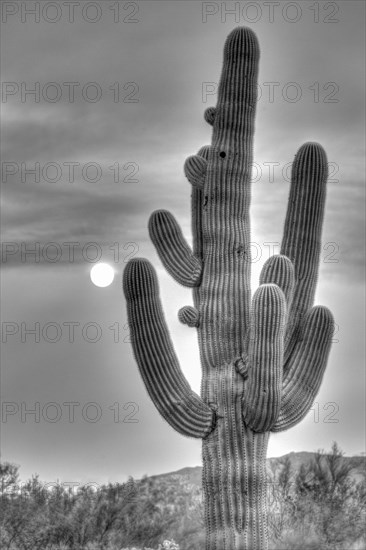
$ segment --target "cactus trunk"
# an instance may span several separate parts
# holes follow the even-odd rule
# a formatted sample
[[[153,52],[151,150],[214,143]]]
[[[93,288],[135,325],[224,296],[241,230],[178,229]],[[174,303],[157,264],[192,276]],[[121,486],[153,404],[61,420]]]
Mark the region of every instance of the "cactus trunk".
[[[267,550],[266,483],[266,455],[269,433],[256,433],[243,424],[241,413],[241,392],[243,392],[243,380],[233,367],[227,366],[216,373],[217,395],[220,408],[224,418],[218,420],[216,429],[204,440],[202,449],[203,463],[202,483],[205,512],[206,546],[207,550]]]
[[[259,53],[258,39],[249,28],[236,28],[225,42],[223,67],[218,93],[217,107],[206,109],[205,120],[213,126],[212,143],[186,160],[184,171],[191,185],[193,249],[189,247],[175,218],[165,210],[154,211],[149,221],[149,231],[162,263],[177,282],[193,289],[194,306],[184,306],[177,315],[184,324],[197,329],[202,371],[201,396],[192,391],[180,368],[163,315],[156,273],[147,259],[133,259],[126,265],[123,282],[134,354],[147,390],[156,407],[173,428],[184,435],[202,439],[203,472],[202,476],[206,531],[206,550],[266,550],[268,546],[266,510],[266,451],[270,433],[285,430],[297,424],[308,412],[319,389],[328,358],[333,328],[333,317],[327,308],[313,305],[318,269],[328,163],[324,150],[317,143],[307,143],[300,148],[293,163],[290,197],[280,255],[271,257],[262,268],[259,287],[252,297],[250,287],[250,185]]]

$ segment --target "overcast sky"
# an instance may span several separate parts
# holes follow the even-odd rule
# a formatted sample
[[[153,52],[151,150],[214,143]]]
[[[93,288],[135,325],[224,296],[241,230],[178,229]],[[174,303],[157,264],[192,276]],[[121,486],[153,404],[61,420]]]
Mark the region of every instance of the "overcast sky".
[[[204,109],[215,104],[225,38],[236,25],[249,25],[258,35],[261,51],[255,140],[251,215],[253,250],[258,252],[252,268],[252,289],[256,289],[260,269],[270,253],[270,243],[280,243],[289,186],[285,171],[301,144],[312,139],[321,143],[327,152],[330,167],[322,252],[316,303],[328,306],[334,313],[337,331],[324,380],[313,410],[295,429],[271,436],[268,456],[278,456],[291,451],[328,450],[335,439],[348,456],[364,452],[364,275],[364,61],[364,2],[202,2],[195,1],[83,2],[74,3],[54,2],[3,2],[2,27],[2,282],[2,459],[20,464],[23,479],[37,472],[45,481],[114,482],[201,464],[201,442],[178,435],[159,415],[147,395],[131,352],[121,280],[127,258],[143,256],[156,266],[166,318],[181,365],[194,390],[200,392],[200,367],[195,330],[181,325],[176,317],[180,307],[192,303],[191,291],[178,286],[164,270],[148,237],[147,224],[151,212],[159,207],[172,211],[190,242],[190,187],[182,172],[185,159],[210,141],[211,129],[203,120]],[[101,289],[92,284],[88,275],[96,257],[113,265],[116,275],[112,285]],[[39,407],[40,415],[25,412]]]

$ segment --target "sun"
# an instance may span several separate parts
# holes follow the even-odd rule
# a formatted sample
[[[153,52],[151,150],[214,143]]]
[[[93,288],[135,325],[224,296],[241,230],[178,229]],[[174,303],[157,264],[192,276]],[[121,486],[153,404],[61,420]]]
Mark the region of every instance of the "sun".
[[[115,273],[113,268],[109,264],[105,263],[98,263],[91,268],[90,272],[90,276],[91,280],[96,286],[101,287],[107,287],[113,282]]]

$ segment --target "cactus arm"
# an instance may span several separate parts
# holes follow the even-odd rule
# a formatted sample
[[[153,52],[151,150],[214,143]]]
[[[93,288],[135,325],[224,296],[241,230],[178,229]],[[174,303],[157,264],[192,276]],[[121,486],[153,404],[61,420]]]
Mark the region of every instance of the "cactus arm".
[[[297,152],[292,169],[292,181],[281,249],[281,254],[286,255],[294,265],[295,283],[287,321],[285,344],[283,385],[281,410],[276,423],[271,431],[283,431],[297,424],[308,412],[319,390],[330,350],[333,327],[333,317],[329,310],[323,307],[312,307],[315,293],[318,274],[322,227],[326,194],[327,160],[325,150],[318,143],[305,143]]]
[[[185,162],[184,169],[185,174],[188,180],[193,186],[203,189],[207,168],[207,161],[202,156],[198,155],[194,155],[187,158]]]
[[[195,308],[191,306],[184,306],[184,307],[180,309],[178,313],[178,317],[181,323],[191,327],[198,327],[199,325],[199,311]]]
[[[193,253],[183,236],[181,229],[172,214],[165,210],[156,210],[151,215],[149,221],[149,231],[150,237],[165,268],[176,281],[184,286],[192,288],[199,285],[202,273],[202,263]]]
[[[283,379],[282,402],[279,416],[271,431],[276,432],[287,430],[302,420],[308,412],[319,390],[329,355],[334,327],[333,317],[328,308],[321,306],[315,306],[305,315],[297,342],[292,354],[288,367]]]
[[[199,187],[192,186],[191,201],[191,216],[193,243],[193,254],[202,261],[203,253],[202,228],[202,216],[203,190]],[[201,147],[197,154],[207,161],[209,156],[210,148],[209,144]],[[197,302],[198,298],[194,288],[193,293],[195,302]]]
[[[282,385],[284,337],[288,310],[292,299],[294,284],[294,267],[288,258],[282,255],[275,255],[268,259],[263,266],[260,276],[260,285],[253,298],[250,330],[245,342],[244,348],[249,349],[249,353],[239,358],[235,363],[236,369],[245,379],[249,378],[243,403],[243,420],[255,431],[269,430],[277,420],[280,409]]]
[[[321,238],[326,192],[326,183],[328,171],[326,154],[323,148],[317,143],[308,142],[301,146],[296,155],[292,167],[291,186],[287,212],[285,221],[283,238],[281,246],[281,254],[287,256],[294,265],[295,273],[295,285],[294,294],[289,314],[285,344],[285,371],[287,367],[287,361],[297,341],[297,332],[303,317],[313,304],[317,281],[321,246]]]
[[[291,306],[293,297],[295,278],[294,268],[292,262],[285,255],[274,255],[267,260],[262,268],[259,281],[260,285],[267,284],[275,284],[283,291],[286,301],[286,308],[288,313]]]
[[[209,107],[205,110],[204,114],[204,118],[207,123],[212,126],[214,125],[215,118],[216,112],[216,108],[214,107]]]
[[[280,410],[282,386],[282,373],[286,303],[285,297],[281,289],[276,284],[264,284],[259,287],[253,296],[250,329],[250,338],[248,358],[248,379],[243,400],[243,417],[246,424],[256,432],[268,431],[276,421]]]
[[[156,274],[154,269],[148,260],[141,258],[132,259],[125,267],[123,279],[123,287],[127,305],[128,321],[131,330],[133,351],[145,386],[151,398],[159,412],[175,430],[186,436],[198,438],[204,438],[210,433],[215,424],[215,413],[199,396],[192,391],[180,368],[166,324],[160,301],[158,284]]]
[[[194,288],[199,286],[202,274],[202,216],[201,212],[202,204],[202,190],[207,168],[207,162],[210,146],[204,146],[199,150],[198,154],[190,157],[186,160],[184,169],[187,177],[192,185],[192,218],[193,252],[184,238],[181,229],[171,213],[165,210],[158,210],[152,213],[149,222],[149,231],[150,237],[164,266],[176,281],[186,287]]]

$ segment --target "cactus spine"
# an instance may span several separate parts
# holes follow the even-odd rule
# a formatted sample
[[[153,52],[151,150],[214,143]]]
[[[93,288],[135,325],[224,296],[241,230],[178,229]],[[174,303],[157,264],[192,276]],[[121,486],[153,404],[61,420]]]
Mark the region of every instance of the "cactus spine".
[[[206,110],[204,119],[213,126],[212,143],[185,161],[184,171],[192,186],[192,216],[193,250],[188,246],[174,217],[165,210],[154,211],[149,222],[149,233],[163,264],[176,281],[193,289],[194,307],[186,306],[179,311],[179,320],[197,330],[202,368],[201,397],[193,392],[181,371],[163,315],[155,270],[147,259],[133,259],[126,265],[123,281],[135,357],[148,393],[159,411],[172,427],[183,435],[202,438],[203,476],[206,534],[206,550],[265,550],[268,546],[266,511],[266,451],[270,432],[279,432],[296,424],[306,415],[319,389],[328,358],[333,327],[332,315],[327,308],[313,305],[318,269],[328,161],[322,146],[308,142],[300,148],[293,163],[291,188],[281,253],[270,258],[262,269],[259,287],[252,299],[250,288],[250,176],[256,103],[259,46],[253,30],[238,26],[226,39],[217,106]]]

